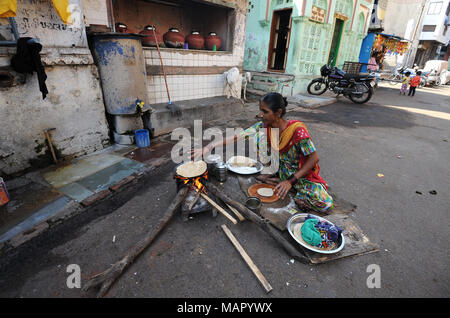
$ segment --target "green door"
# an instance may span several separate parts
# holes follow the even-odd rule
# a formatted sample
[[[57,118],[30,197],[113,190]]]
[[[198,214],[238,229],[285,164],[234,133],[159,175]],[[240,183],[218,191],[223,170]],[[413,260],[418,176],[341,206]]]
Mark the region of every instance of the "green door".
[[[335,67],[337,59],[340,45],[341,37],[343,29],[344,24],[344,20],[338,19],[336,19],[335,24],[334,30],[332,38],[332,43],[330,48],[330,52],[328,60],[328,64]]]

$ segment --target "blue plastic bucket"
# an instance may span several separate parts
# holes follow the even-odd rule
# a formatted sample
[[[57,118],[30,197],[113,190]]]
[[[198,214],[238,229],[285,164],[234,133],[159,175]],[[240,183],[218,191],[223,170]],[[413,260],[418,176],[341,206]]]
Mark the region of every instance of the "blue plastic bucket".
[[[140,130],[135,130],[136,144],[139,148],[147,147],[151,146],[150,145],[149,131],[146,129],[138,129]]]

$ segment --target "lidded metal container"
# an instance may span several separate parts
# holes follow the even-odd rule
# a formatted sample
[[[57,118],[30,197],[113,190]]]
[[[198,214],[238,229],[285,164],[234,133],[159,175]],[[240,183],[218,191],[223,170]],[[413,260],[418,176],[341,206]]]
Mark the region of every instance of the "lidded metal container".
[[[227,167],[225,163],[223,162],[221,162],[216,164],[215,171],[216,176],[219,182],[225,182],[227,179]]]

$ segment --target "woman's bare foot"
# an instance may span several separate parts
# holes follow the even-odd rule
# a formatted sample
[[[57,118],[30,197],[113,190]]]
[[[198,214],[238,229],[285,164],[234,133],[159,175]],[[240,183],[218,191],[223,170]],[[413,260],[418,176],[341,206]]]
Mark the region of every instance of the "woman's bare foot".
[[[295,199],[297,200],[294,200],[298,207],[302,212],[308,212],[310,209],[309,205],[304,201],[300,199]]]

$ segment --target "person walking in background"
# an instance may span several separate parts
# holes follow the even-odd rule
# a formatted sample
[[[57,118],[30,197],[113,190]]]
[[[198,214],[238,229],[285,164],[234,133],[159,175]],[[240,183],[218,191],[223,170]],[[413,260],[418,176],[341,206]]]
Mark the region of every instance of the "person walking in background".
[[[411,80],[410,76],[411,74],[410,72],[406,72],[402,78],[402,84],[400,92],[400,96],[403,92],[403,96],[404,94],[405,96],[408,88],[408,84],[409,84]]]
[[[379,73],[380,68],[376,56],[377,58],[377,53],[373,53],[369,61],[367,68],[370,72],[374,72]],[[375,88],[378,87],[379,76],[376,76],[375,81]]]
[[[419,71],[417,71],[415,76],[410,80],[410,86],[408,96],[414,97],[415,91],[417,87],[420,83],[421,79],[421,72]]]

